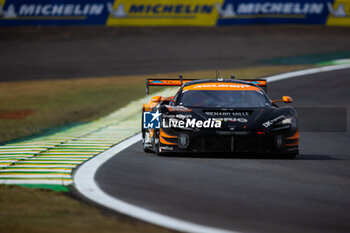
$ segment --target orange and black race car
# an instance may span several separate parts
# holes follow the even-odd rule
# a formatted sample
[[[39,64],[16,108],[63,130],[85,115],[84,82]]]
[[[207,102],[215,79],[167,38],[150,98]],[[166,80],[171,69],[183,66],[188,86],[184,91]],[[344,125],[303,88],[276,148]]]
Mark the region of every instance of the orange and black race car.
[[[294,158],[299,152],[298,148],[299,136],[297,121],[297,114],[294,108],[289,106],[278,106],[276,102],[292,103],[292,98],[284,95],[282,100],[271,101],[264,90],[266,90],[266,80],[242,80],[217,78],[212,80],[204,79],[192,80],[184,79],[180,76],[180,80],[172,79],[148,79],[146,83],[146,92],[149,93],[149,86],[181,86],[175,96],[169,97],[154,96],[149,103],[143,105],[142,120],[142,135],[144,152],[154,152],[158,154],[197,152],[253,153],[258,154],[262,153],[275,154],[283,157]]]

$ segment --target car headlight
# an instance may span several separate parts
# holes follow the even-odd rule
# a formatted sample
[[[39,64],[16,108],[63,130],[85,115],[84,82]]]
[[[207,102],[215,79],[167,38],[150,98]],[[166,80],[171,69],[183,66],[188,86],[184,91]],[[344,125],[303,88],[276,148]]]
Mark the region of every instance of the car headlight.
[[[287,118],[285,119],[284,119],[280,122],[283,124],[292,124],[292,118]]]
[[[270,130],[274,132],[282,132],[282,131],[295,129],[297,125],[296,120],[295,118],[289,118],[285,117],[285,118],[279,121],[275,122],[275,124],[272,124],[271,127],[269,127]]]
[[[286,125],[291,125],[292,129],[293,128],[297,127],[297,123],[296,118],[285,118],[287,119],[283,119],[281,122],[281,124]]]

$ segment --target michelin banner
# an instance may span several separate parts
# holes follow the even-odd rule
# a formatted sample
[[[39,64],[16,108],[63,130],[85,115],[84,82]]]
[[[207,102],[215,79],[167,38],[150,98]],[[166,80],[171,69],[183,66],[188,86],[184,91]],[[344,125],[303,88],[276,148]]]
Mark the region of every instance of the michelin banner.
[[[298,0],[293,1],[287,0],[254,1],[245,0],[226,0],[218,10],[219,14],[217,25],[257,24],[309,24],[332,25],[337,25],[350,26],[350,0],[337,0],[333,1],[317,0],[304,1]]]
[[[309,24],[345,26],[350,26],[350,0],[272,0],[268,1],[248,0],[0,0],[0,25],[97,25],[120,26],[210,26],[264,24]]]
[[[144,26],[163,25],[182,26],[186,25],[191,26],[215,26],[218,16],[217,6],[221,6],[222,2],[219,0],[165,0],[117,0],[114,4],[113,9],[108,18],[107,25],[129,25]]]
[[[80,25],[84,24],[95,25],[104,25],[109,14],[109,7],[112,8],[115,0],[0,0],[0,25]]]

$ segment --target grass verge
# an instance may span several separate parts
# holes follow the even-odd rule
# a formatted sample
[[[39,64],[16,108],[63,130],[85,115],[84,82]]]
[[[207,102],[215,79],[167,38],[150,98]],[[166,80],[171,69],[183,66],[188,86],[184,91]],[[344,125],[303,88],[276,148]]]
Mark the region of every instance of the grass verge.
[[[94,233],[115,232],[122,233],[126,232],[141,233],[168,233],[173,231],[168,230],[145,223],[128,219],[119,218],[114,215],[105,213],[97,208],[81,202],[72,198],[65,194],[48,190],[28,188],[17,186],[0,185],[0,232],[23,233],[23,232],[30,233],[65,233],[69,232],[80,233]]]
[[[140,98],[144,96],[145,80],[148,76],[140,75],[135,76],[86,78],[63,80],[49,80],[6,82],[0,82],[0,143],[18,138],[32,135],[54,127],[58,127],[73,123],[81,123],[90,121],[103,116],[127,104],[132,100]],[[231,73],[235,74],[237,78],[255,78],[283,72],[305,68],[307,66],[264,66],[260,67],[229,70],[222,70],[220,74],[224,77],[230,77]],[[215,77],[215,71],[191,71],[183,73],[185,78],[210,78]],[[178,74],[174,73],[162,74],[152,75],[153,78],[170,77],[177,78]]]

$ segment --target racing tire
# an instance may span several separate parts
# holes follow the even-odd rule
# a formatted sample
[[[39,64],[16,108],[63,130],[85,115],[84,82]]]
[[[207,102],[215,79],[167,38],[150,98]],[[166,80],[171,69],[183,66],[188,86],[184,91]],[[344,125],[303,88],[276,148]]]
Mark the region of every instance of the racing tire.
[[[160,152],[160,148],[159,143],[155,145],[155,151],[156,155],[161,156],[165,155],[163,154],[165,153]]]
[[[160,156],[162,153],[161,153],[159,148],[159,144],[158,144],[156,145],[155,146],[155,151],[156,155]]]
[[[150,148],[146,147],[145,139],[146,135],[145,131],[143,129],[142,133],[142,137],[143,151],[146,153],[151,153],[154,151]]]
[[[165,156],[169,153],[165,152],[160,152],[160,148],[159,135],[159,131],[158,130],[155,134],[155,135],[152,139],[153,151],[153,153],[154,151],[157,156]],[[156,144],[156,139],[159,139],[157,141],[159,142],[157,143]]]
[[[167,152],[160,152],[159,143],[156,145],[155,146],[155,152],[157,156],[167,156],[170,154]]]
[[[145,144],[143,144],[143,151],[146,153],[151,153],[154,152],[150,149],[146,147],[145,148]]]

